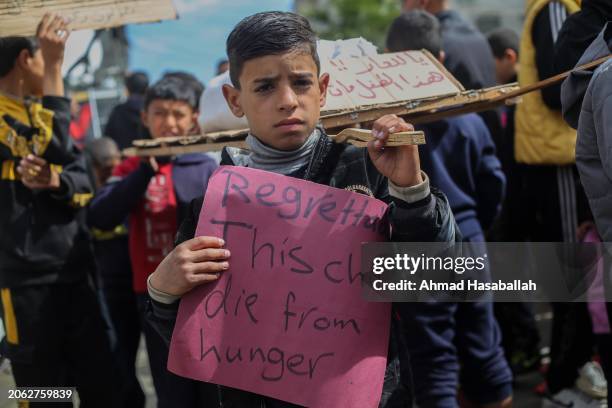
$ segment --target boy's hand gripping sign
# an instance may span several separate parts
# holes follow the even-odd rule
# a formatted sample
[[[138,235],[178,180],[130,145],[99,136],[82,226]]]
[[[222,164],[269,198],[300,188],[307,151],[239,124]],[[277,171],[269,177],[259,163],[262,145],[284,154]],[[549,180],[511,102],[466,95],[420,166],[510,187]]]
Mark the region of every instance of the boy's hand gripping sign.
[[[384,241],[388,235],[387,204],[367,196],[280,175],[246,168],[221,166],[210,180],[195,234],[222,237],[231,253],[230,268],[214,283],[201,286],[182,298],[170,350],[168,370],[182,376],[232,387],[311,407],[377,407],[382,389],[386,361],[391,310],[389,303],[368,303],[361,298],[360,249],[361,242]]]

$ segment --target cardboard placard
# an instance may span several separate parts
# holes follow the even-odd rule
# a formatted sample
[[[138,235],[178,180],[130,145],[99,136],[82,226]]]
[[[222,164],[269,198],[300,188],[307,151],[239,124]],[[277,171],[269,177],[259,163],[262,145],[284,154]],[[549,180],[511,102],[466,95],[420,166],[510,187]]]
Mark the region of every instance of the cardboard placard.
[[[219,281],[196,288],[182,298],[171,344],[168,369],[178,375],[249,391],[309,407],[376,408],[380,400],[386,363],[391,311],[389,303],[368,303],[362,299],[360,263],[361,242],[385,241],[388,235],[387,204],[368,196],[276,174],[242,167],[221,166],[210,179],[195,236],[216,236],[224,238],[231,253],[229,270],[223,272]]]
[[[464,89],[429,52],[423,50],[373,55],[357,58],[340,58],[323,60],[321,71],[330,74],[330,82],[328,90],[326,103],[322,110],[323,116],[326,112],[342,110],[353,110],[362,106],[379,105],[402,101],[417,100],[458,94]]]
[[[36,34],[36,29],[44,14],[48,12],[57,13],[70,20],[70,28],[74,30],[83,29],[96,29],[112,27],[132,23],[150,22],[171,19],[176,19],[177,15],[171,0],[132,0],[128,1],[114,0],[77,0],[73,1],[59,0],[7,0],[0,3],[0,37],[9,36],[30,36]]]

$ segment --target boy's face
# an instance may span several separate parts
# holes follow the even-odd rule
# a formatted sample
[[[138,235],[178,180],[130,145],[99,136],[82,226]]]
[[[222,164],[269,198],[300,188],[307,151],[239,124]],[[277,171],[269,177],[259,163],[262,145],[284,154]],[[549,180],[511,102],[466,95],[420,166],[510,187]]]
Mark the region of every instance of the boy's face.
[[[507,49],[504,55],[500,58],[495,57],[496,73],[496,79],[499,84],[505,84],[511,81],[517,74],[517,66],[518,60],[516,52],[510,49]]]
[[[320,108],[324,105],[329,78],[327,74],[318,77],[316,64],[311,55],[302,51],[294,51],[283,54],[264,56],[247,61],[244,65],[239,79],[241,90],[226,84],[223,89],[224,95],[232,112],[239,117],[246,116],[251,133],[267,145],[280,150],[294,150],[302,146],[313,131],[319,119]]]
[[[187,102],[181,101],[158,99],[154,99],[141,114],[143,125],[148,128],[152,138],[157,138],[189,135],[197,123],[198,112],[195,112]]]
[[[30,54],[28,50],[22,50],[19,56],[18,61],[23,73],[25,92],[31,95],[38,96],[42,96],[43,92],[43,87],[44,69],[45,65],[41,50],[39,49],[32,54]]]
[[[105,184],[108,179],[110,178],[115,167],[120,163],[121,157],[119,152],[117,151],[115,155],[108,159],[105,163],[99,164],[96,163],[94,166],[95,173],[97,186],[98,188]]]

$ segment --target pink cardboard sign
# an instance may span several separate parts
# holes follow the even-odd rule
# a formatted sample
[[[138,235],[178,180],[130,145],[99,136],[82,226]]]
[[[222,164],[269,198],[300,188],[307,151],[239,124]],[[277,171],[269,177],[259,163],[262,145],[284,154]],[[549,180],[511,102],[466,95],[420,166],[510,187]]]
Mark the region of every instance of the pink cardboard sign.
[[[195,235],[222,236],[231,252],[230,269],[215,283],[200,286],[182,298],[170,349],[168,369],[178,375],[240,389],[310,407],[377,407],[380,399],[385,371],[391,311],[389,303],[369,303],[361,298],[360,243],[368,241],[385,241],[388,234],[385,203],[367,196],[272,173],[240,167],[221,166],[210,179]]]

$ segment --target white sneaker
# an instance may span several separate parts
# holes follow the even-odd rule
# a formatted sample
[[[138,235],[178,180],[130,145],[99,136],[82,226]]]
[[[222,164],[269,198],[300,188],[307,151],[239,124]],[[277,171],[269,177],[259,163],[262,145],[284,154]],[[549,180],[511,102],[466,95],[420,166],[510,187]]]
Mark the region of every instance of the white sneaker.
[[[576,381],[577,388],[591,397],[603,399],[607,398],[607,383],[601,367],[598,362],[587,362],[579,371],[579,377]]]

